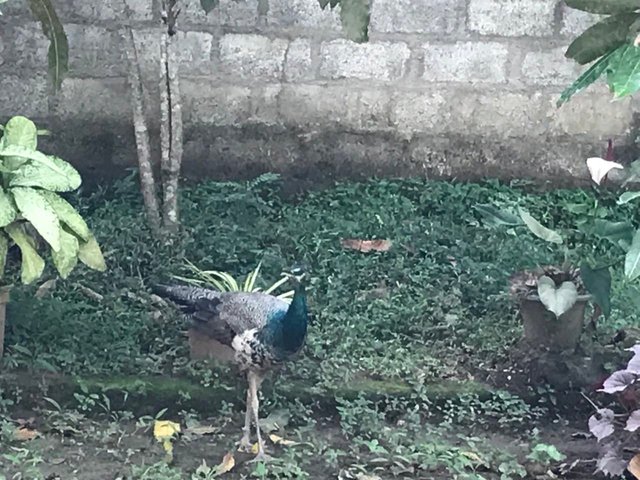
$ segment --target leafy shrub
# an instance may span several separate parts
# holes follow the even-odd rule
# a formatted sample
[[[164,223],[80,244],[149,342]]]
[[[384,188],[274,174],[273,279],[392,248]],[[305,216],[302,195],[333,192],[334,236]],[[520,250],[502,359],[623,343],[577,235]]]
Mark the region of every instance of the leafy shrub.
[[[26,285],[40,278],[46,264],[38,252],[38,246],[43,240],[49,245],[53,262],[61,277],[66,279],[79,260],[94,269],[104,271],[106,267],[98,244],[86,223],[73,207],[57,193],[75,190],[81,185],[80,175],[71,165],[58,157],[46,155],[37,150],[37,129],[34,123],[25,117],[18,116],[10,119],[4,128],[0,144],[0,174],[2,182],[0,191],[0,278],[3,274],[7,253],[13,244],[21,250],[22,280]]]

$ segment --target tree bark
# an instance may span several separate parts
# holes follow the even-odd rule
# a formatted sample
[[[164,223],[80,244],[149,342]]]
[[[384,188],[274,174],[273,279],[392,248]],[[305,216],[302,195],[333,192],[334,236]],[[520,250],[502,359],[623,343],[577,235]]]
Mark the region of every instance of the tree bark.
[[[179,224],[178,190],[183,151],[183,131],[181,101],[178,70],[179,65],[175,50],[175,37],[168,37],[166,42],[167,66],[167,81],[169,102],[170,134],[170,151],[167,168],[167,174],[163,181],[163,219],[165,229],[172,233],[178,232]]]
[[[142,195],[149,224],[154,233],[159,233],[161,222],[157,191],[151,161],[149,134],[144,111],[144,96],[139,59],[131,26],[127,26],[128,39],[125,39],[125,45],[129,66],[128,76],[133,100],[133,116]]]
[[[160,103],[160,131],[161,161],[160,166],[162,186],[163,191],[162,196],[163,226],[166,227],[167,220],[166,215],[167,204],[166,199],[167,184],[171,173],[172,121],[171,114],[171,96],[169,80],[169,69],[168,48],[169,40],[167,32],[163,32],[161,37],[160,46],[160,70],[159,81]]]

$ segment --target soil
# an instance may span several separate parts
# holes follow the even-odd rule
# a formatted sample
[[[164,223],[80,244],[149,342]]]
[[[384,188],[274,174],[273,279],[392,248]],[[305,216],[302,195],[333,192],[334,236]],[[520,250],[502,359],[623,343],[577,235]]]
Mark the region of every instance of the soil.
[[[130,478],[131,464],[142,465],[152,465],[163,460],[164,454],[160,444],[156,442],[149,428],[139,428],[132,422],[119,422],[116,429],[113,422],[85,420],[76,426],[80,433],[73,435],[61,435],[57,432],[45,432],[39,437],[30,441],[28,447],[37,450],[43,459],[41,469],[46,480],[113,480]],[[256,466],[248,462],[253,455],[235,451],[233,444],[241,436],[240,422],[234,421],[210,435],[184,435],[175,443],[174,466],[185,472],[193,472],[204,461],[212,467],[218,464],[226,453],[233,452],[237,466],[223,477],[231,480],[247,478]],[[558,445],[567,456],[564,464],[569,465],[576,461],[580,462],[570,471],[558,477],[580,479],[601,477],[593,476],[595,452],[593,439],[587,438],[580,426],[552,422],[546,425],[536,425],[540,432],[539,437],[541,442]],[[523,441],[520,436],[488,431],[483,432],[459,431],[455,433],[482,436],[495,447],[515,453],[522,453]],[[321,419],[317,428],[308,433],[310,437],[323,439],[325,443],[335,448],[343,445],[345,441],[339,429],[329,421]],[[335,479],[338,472],[327,472],[326,463],[313,460],[312,455],[304,467],[312,479]],[[407,478],[440,480],[451,479],[451,474],[439,470]],[[531,475],[526,478],[553,478],[529,465]],[[283,448],[297,448],[276,446],[269,444],[270,455],[277,457],[283,454]],[[202,420],[202,425],[217,425],[221,421],[218,417]],[[377,470],[376,475],[382,480],[398,478]],[[486,479],[500,479],[499,475],[482,472]],[[15,470],[4,465],[2,470],[11,477]],[[21,418],[38,414],[24,411]],[[32,427],[38,428],[37,421]]]
[[[206,434],[190,434],[188,428],[175,444],[174,466],[182,472],[184,480],[191,480],[191,474],[204,460],[210,468],[218,465],[226,453],[233,452],[237,466],[223,477],[232,480],[251,477],[256,465],[248,462],[253,455],[236,452],[235,444],[241,435],[242,410],[221,415],[225,402],[238,409],[244,406],[244,383],[234,390],[218,391],[181,378],[161,377],[120,377],[109,379],[73,379],[60,375],[34,375],[6,373],[0,375],[0,391],[21,391],[21,402],[9,412],[12,419],[28,419],[28,428],[40,433],[38,437],[22,444],[42,458],[40,468],[47,480],[131,480],[132,465],[145,466],[157,465],[165,457],[162,447],[153,437],[150,416],[142,426],[134,421],[167,408],[164,418],[177,419],[182,410],[196,413],[200,425],[213,426],[213,431]],[[559,478],[604,478],[593,474],[598,453],[595,439],[588,434],[586,422],[592,409],[582,394],[601,372],[599,368],[584,368],[585,355],[562,355],[525,351],[515,348],[510,358],[472,373],[476,380],[434,383],[430,385],[429,396],[437,404],[452,402],[470,393],[486,399],[494,388],[506,389],[534,405],[545,395],[535,388],[547,386],[554,373],[565,383],[553,393],[557,408],[551,407],[544,418],[506,428],[495,423],[453,425],[448,442],[456,446],[462,438],[477,437],[484,446],[516,455],[529,473],[528,479]],[[309,395],[310,388],[293,380],[277,392],[285,399],[315,406],[315,427],[304,431],[303,438],[297,438],[292,429],[276,432],[281,437],[299,442],[299,446],[285,447],[269,444],[270,454],[276,458],[285,458],[287,449],[302,449],[297,459],[312,479],[367,479],[352,472],[328,471],[326,462],[320,460],[328,448],[347,451],[349,446],[340,427],[334,397],[356,397],[356,392],[375,400],[381,396],[405,398],[413,392],[407,385],[387,380],[362,378],[340,391]],[[531,432],[535,429],[538,433],[537,442],[556,446],[568,457],[552,469],[555,478],[525,458],[531,447]],[[79,391],[79,384],[109,397],[110,407],[106,413],[80,415],[69,407],[78,406],[72,394]],[[342,459],[339,465],[365,464],[369,480],[399,478],[361,458]],[[447,471],[436,470],[425,473],[421,470],[401,477],[429,480],[453,479]],[[10,478],[19,470],[0,455],[0,471]],[[613,351],[587,357],[600,367],[603,359],[614,360]],[[58,412],[42,398],[46,395],[62,405]],[[505,479],[495,472],[479,472],[486,479]],[[441,421],[433,415],[425,430]],[[265,382],[264,395],[270,397],[270,382]],[[589,373],[583,378],[573,375],[573,371]],[[130,393],[126,402],[122,403],[123,390]],[[316,452],[312,445],[323,445],[323,451]]]

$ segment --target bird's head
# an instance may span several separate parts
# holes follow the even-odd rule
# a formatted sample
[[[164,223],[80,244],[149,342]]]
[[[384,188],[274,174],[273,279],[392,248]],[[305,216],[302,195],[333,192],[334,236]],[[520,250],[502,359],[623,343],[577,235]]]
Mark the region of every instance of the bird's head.
[[[296,263],[287,271],[283,274],[296,286],[304,283],[307,278],[308,274],[307,273],[307,269],[304,265],[300,263]]]

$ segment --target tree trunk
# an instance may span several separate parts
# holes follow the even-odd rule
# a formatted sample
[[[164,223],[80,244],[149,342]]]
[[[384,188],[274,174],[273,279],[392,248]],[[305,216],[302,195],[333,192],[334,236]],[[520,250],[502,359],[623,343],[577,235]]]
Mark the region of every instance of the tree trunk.
[[[165,34],[166,44],[165,42],[167,63],[166,64],[168,99],[170,126],[170,149],[165,177],[163,181],[163,219],[165,229],[171,233],[176,233],[179,227],[178,194],[178,188],[183,150],[183,132],[180,89],[179,84],[179,65],[175,51],[175,37],[169,37]]]
[[[160,230],[161,219],[155,181],[152,168],[148,127],[144,113],[144,96],[139,59],[136,49],[132,28],[127,25],[128,37],[125,42],[129,66],[129,81],[132,94],[133,106],[133,116],[142,194],[146,212],[150,227],[157,234]]]

